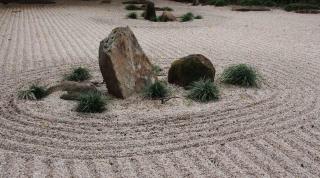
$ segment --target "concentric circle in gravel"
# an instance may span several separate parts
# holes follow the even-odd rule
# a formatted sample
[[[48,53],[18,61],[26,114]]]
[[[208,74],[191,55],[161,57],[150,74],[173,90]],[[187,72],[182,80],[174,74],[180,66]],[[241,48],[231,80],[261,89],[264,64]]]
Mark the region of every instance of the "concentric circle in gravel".
[[[140,20],[125,19],[126,12],[119,2],[101,5],[97,2],[84,2],[66,1],[51,5],[18,5],[0,6],[0,111],[0,161],[6,164],[0,164],[0,170],[4,170],[0,177],[8,177],[38,175],[50,175],[66,177],[115,177],[118,173],[125,177],[228,177],[253,175],[259,177],[319,177],[319,155],[320,125],[318,120],[320,112],[319,94],[320,42],[318,15],[304,15],[284,12],[276,9],[269,12],[254,12],[242,13],[230,11],[229,7],[217,8],[209,6],[192,7],[185,4],[158,0],[158,6],[170,6],[175,9],[174,14],[179,15],[189,11],[204,16],[204,19],[186,23],[175,22],[169,23],[157,23]],[[216,81],[222,92],[219,102],[201,104],[184,99],[174,99],[163,105],[156,101],[143,100],[138,95],[125,101],[114,100],[109,104],[106,112],[99,114],[81,114],[74,111],[76,103],[59,99],[60,93],[55,93],[40,101],[26,101],[18,100],[16,95],[18,90],[33,83],[52,85],[60,81],[65,73],[69,72],[74,66],[87,66],[93,74],[95,80],[102,81],[98,68],[97,57],[99,41],[109,34],[114,27],[129,25],[135,33],[142,47],[153,63],[159,65],[166,71],[174,59],[194,53],[200,53],[210,58],[217,71]],[[260,88],[249,89],[224,85],[219,82],[220,75],[227,66],[238,63],[247,63],[257,68],[263,78]]]

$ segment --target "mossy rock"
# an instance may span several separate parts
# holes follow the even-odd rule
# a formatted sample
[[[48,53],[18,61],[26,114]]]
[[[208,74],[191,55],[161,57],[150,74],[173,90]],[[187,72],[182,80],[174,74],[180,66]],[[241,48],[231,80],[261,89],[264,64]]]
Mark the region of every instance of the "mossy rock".
[[[200,54],[194,54],[182,58],[173,62],[169,70],[168,77],[168,81],[169,83],[178,85],[186,88],[187,87],[193,82],[202,79],[208,79],[212,80],[212,83],[214,81],[215,73],[215,69],[213,65],[208,58]]]

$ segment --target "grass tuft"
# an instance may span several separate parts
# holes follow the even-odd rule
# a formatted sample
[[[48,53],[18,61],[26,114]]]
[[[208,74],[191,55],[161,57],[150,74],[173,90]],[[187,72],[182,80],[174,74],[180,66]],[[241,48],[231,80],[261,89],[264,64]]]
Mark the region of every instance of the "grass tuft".
[[[259,77],[257,71],[252,67],[248,65],[244,64],[237,64],[239,65],[235,65],[231,66],[224,70],[224,71],[222,75],[222,82],[228,84],[236,85],[246,87],[256,87],[258,86],[257,82]]]
[[[144,91],[144,96],[148,98],[155,99],[163,98],[169,95],[169,90],[166,84],[167,83],[165,83],[161,81],[156,81],[156,82],[147,86],[146,87]]]
[[[71,74],[67,75],[65,78],[65,80],[74,81],[79,81],[77,82],[87,80],[90,78],[90,74],[88,69],[83,67],[78,67],[73,70]]]
[[[132,12],[128,14],[127,13],[127,18],[132,19],[137,19],[137,13],[136,12]]]
[[[28,100],[35,100],[37,99],[34,94],[31,90],[23,90],[18,92],[18,97],[19,99]]]
[[[162,70],[160,66],[156,65],[153,65],[152,70],[154,74],[155,75],[159,75]]]
[[[93,92],[92,91],[90,92],[86,92],[81,94],[80,93],[78,107],[77,105],[76,111],[80,112],[89,113],[99,113],[104,111],[105,109],[106,101],[106,97],[101,94],[103,93],[97,91]]]
[[[193,100],[201,102],[205,102],[214,101],[219,99],[219,90],[217,87],[211,80],[207,79],[201,79],[201,80],[193,82],[189,87],[189,92],[187,96],[189,98]]]
[[[47,89],[43,86],[40,86],[35,84],[31,86],[30,89],[30,90],[38,100],[43,98],[47,96],[48,94],[48,93]]]
[[[181,16],[181,21],[183,22],[192,21],[194,17],[194,14],[190,12],[187,13]]]
[[[41,86],[34,84],[30,86],[29,89],[20,91],[18,93],[18,97],[19,99],[32,100],[39,100],[45,97],[49,94],[47,90],[44,86]]]

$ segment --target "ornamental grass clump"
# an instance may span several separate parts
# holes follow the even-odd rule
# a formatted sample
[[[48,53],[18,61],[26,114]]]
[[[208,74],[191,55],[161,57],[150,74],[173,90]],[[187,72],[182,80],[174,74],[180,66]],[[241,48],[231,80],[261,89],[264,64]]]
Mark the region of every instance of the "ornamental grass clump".
[[[65,80],[71,81],[75,81],[80,82],[86,80],[88,80],[90,78],[90,74],[88,69],[83,67],[77,67],[79,68],[75,68],[69,75],[65,76]]]
[[[79,97],[79,101],[76,111],[80,112],[89,113],[99,113],[104,111],[105,109],[106,101],[106,97],[100,92],[94,91],[89,92],[81,93]]]
[[[183,22],[192,21],[194,18],[194,14],[190,12],[187,13],[181,16],[181,21]]]
[[[128,14],[127,13],[127,18],[132,19],[137,19],[137,13],[136,12],[132,12]]]
[[[161,71],[162,71],[161,67],[157,65],[153,65],[152,70],[155,76],[156,75],[160,75]]]
[[[19,99],[28,100],[35,100],[37,99],[34,94],[31,90],[23,90],[18,92],[18,97]]]
[[[166,83],[165,83],[161,81],[155,81],[154,83],[147,86],[146,87],[144,91],[144,96],[148,98],[155,99],[160,99],[168,96],[169,92],[169,90]]]
[[[189,87],[189,92],[187,96],[189,98],[196,101],[201,102],[205,102],[214,101],[219,99],[219,90],[218,88],[211,80],[207,79],[201,79],[201,80],[193,82]]]
[[[246,64],[237,64],[239,65],[235,65],[231,66],[224,70],[221,80],[223,83],[241,86],[244,87],[257,87],[258,85],[258,80],[259,76],[256,70],[252,67]]]
[[[35,84],[30,87],[31,92],[35,95],[36,99],[38,99],[38,100],[43,98],[47,96],[48,94],[48,92],[46,88],[47,87],[41,86]]]
[[[39,100],[45,97],[49,94],[46,88],[47,87],[36,85],[38,84],[34,84],[30,86],[29,89],[20,91],[18,93],[18,97],[19,99],[30,100]]]

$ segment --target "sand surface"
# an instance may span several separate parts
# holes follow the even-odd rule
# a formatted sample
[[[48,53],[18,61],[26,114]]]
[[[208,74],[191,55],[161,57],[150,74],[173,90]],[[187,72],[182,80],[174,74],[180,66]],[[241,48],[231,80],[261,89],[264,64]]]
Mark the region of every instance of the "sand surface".
[[[184,4],[160,0],[156,1],[157,6],[171,6],[176,16],[190,11],[197,15],[202,15],[204,19],[186,23],[155,23],[142,20],[130,20],[125,18],[127,12],[119,2],[103,5],[96,1],[75,1],[69,0],[53,5],[0,5],[0,177],[8,178],[23,177],[191,177],[320,177],[320,69],[320,16],[290,13],[275,9],[269,12],[232,12],[228,6],[220,8],[205,6],[194,7]],[[256,67],[261,73],[263,80],[259,89],[247,89],[222,85],[218,79],[217,84],[222,90],[221,101],[201,105],[185,99],[170,100],[165,106],[156,101],[145,100],[140,96],[134,96],[125,101],[113,100],[108,106],[108,111],[102,114],[79,114],[73,111],[76,103],[59,100],[60,93],[56,93],[41,101],[21,101],[16,99],[16,94],[19,89],[34,83],[51,85],[59,81],[73,66],[88,66],[93,73],[95,80],[102,80],[99,74],[97,54],[100,40],[107,36],[114,27],[130,25],[142,47],[153,63],[159,65],[166,71],[174,59],[194,53],[201,53],[209,58],[217,69],[217,80],[226,65],[240,63],[247,63]],[[182,97],[185,93],[181,89],[173,88],[174,93]]]

